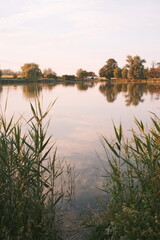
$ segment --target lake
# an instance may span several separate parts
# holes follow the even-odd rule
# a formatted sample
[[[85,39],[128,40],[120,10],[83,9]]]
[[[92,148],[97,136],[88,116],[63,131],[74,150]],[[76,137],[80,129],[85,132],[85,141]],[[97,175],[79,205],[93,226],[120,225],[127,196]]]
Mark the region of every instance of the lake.
[[[134,125],[134,116],[149,124],[150,116],[152,111],[159,116],[160,104],[160,85],[152,83],[148,83],[110,84],[104,83],[95,83],[62,84],[56,85],[52,84],[38,85],[33,84],[21,85],[0,85],[0,98],[2,110],[3,109],[8,95],[7,112],[8,119],[14,114],[16,119],[22,115],[27,119],[31,117],[30,102],[34,103],[34,99],[37,91],[42,106],[45,112],[48,105],[56,99],[55,103],[49,114],[50,121],[49,132],[52,135],[58,149],[57,155],[60,160],[64,160],[75,166],[75,170],[78,175],[75,182],[75,209],[82,210],[96,207],[95,203],[96,197],[102,193],[97,187],[101,187],[105,179],[101,177],[103,174],[103,167],[102,162],[107,161],[106,157],[99,138],[102,134],[110,140],[114,137],[113,130],[113,121],[117,127],[121,121],[123,127],[125,136],[130,137],[130,130]]]

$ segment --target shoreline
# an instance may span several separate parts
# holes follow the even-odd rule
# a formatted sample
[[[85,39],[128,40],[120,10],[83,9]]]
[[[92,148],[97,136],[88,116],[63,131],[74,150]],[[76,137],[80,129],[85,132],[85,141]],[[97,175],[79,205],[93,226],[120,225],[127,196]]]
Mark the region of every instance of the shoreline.
[[[15,79],[5,78],[1,78],[0,81],[0,85],[6,85],[10,84],[17,85],[30,84],[32,83],[43,84],[47,83],[46,84],[50,83],[57,84],[68,84],[85,83],[97,83],[114,84],[118,84],[141,83],[152,83],[160,84],[160,80],[159,78],[155,79],[156,78],[144,79],[110,79],[112,80],[104,79],[86,79],[68,80],[63,80],[60,78],[56,79],[47,79],[45,78],[37,80],[29,80],[25,78],[21,79]]]

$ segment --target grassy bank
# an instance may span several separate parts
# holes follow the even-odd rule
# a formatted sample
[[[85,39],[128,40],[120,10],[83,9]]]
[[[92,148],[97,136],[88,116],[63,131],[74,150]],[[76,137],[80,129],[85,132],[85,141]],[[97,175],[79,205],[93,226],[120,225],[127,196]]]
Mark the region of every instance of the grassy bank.
[[[4,113],[0,117],[0,239],[13,240],[17,239],[22,240],[34,239],[53,240],[63,239],[62,234],[64,226],[62,220],[64,216],[63,204],[70,199],[72,192],[72,176],[70,166],[67,166],[66,170],[68,179],[68,184],[63,180],[63,176],[65,169],[61,164],[58,164],[56,157],[56,151],[51,143],[51,136],[47,138],[47,124],[44,126],[43,122],[51,106],[43,114],[39,102],[37,100],[34,108],[31,104],[32,118],[24,123],[27,130],[25,134],[22,133],[22,118],[14,124],[14,119],[6,120]],[[50,157],[51,152],[52,152],[52,156]]]
[[[155,115],[152,119],[152,125],[150,128],[146,128],[142,122],[136,120],[136,124],[135,129],[132,130],[132,136],[129,142],[123,135],[122,127],[121,124],[118,130],[114,125],[115,135],[116,139],[111,143],[104,137],[102,137],[102,143],[104,148],[108,155],[107,157],[109,164],[106,168],[106,182],[103,187],[103,191],[110,195],[110,199],[101,215],[92,216],[88,224],[91,231],[86,237],[86,239],[106,240],[110,239],[111,240],[156,240],[160,239],[160,161],[160,121]],[[112,153],[108,154],[108,149]],[[138,132],[136,129],[138,126]]]

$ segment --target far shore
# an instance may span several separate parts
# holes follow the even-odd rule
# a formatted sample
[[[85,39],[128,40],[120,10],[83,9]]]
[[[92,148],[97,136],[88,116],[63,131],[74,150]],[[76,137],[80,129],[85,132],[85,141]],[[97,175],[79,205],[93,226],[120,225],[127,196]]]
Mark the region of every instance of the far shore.
[[[160,78],[139,79],[109,79],[100,78],[90,79],[84,79],[68,80],[64,80],[61,78],[54,79],[52,78],[43,78],[36,80],[31,80],[24,78],[1,78],[0,81],[0,85],[17,84],[28,84],[32,83],[45,84],[51,83],[56,84],[62,84],[67,83],[65,84],[83,83],[81,82],[87,83],[91,83],[89,82],[96,83],[100,82],[102,83],[115,84],[119,84],[136,83],[154,83],[159,84],[160,82]]]

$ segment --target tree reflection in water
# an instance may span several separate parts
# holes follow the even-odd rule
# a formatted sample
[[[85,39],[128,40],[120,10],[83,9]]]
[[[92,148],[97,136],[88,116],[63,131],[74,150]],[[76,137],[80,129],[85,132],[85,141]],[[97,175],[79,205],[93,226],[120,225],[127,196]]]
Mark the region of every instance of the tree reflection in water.
[[[23,88],[23,93],[26,98],[34,98],[38,96],[39,96],[39,95],[42,90],[42,85],[34,83],[31,83],[23,85],[22,90]]]
[[[89,88],[90,88],[94,87],[95,83],[93,82],[80,82],[82,83],[77,83],[76,85],[77,89],[81,91],[85,91]]]
[[[108,102],[114,102],[116,99],[119,93],[125,93],[124,97],[125,97],[126,106],[132,106],[130,105],[136,106],[141,102],[143,102],[144,101],[143,96],[144,94],[148,94],[148,92],[152,96],[156,94],[156,99],[159,99],[160,93],[160,85],[151,84],[143,83],[131,83],[119,84],[105,83],[107,84],[102,84],[99,86],[99,90],[106,98]]]

